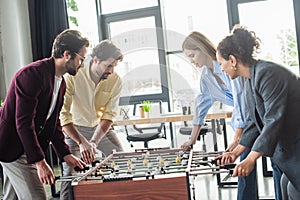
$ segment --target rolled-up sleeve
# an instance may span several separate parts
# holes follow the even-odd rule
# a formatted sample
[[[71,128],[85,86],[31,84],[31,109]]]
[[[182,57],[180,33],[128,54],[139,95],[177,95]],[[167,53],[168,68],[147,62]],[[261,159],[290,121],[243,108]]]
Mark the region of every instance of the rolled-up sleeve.
[[[204,125],[205,118],[207,114],[213,103],[213,100],[211,95],[209,92],[209,90],[206,85],[205,82],[201,81],[200,82],[200,93],[197,95],[195,103],[195,109],[194,113],[193,125]]]

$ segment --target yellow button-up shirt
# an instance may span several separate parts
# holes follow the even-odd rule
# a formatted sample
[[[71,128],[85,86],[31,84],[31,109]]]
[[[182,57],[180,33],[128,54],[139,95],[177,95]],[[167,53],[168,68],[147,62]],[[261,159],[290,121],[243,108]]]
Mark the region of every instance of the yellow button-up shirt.
[[[79,70],[76,76],[72,76],[68,74],[64,75],[67,87],[66,92],[64,98],[64,104],[60,113],[60,117],[61,125],[63,126],[72,122],[76,125],[90,127],[94,127],[99,123],[101,119],[105,119],[113,121],[117,114],[118,104],[122,88],[122,82],[120,77],[115,73],[109,76],[109,78],[105,80],[101,80],[97,85],[91,80],[89,67],[84,67]]]

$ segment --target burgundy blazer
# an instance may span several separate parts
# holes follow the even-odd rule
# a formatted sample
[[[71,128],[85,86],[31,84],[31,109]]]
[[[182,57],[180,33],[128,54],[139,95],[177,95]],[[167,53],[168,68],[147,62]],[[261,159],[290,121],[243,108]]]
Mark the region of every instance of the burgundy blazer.
[[[46,121],[52,98],[54,87],[55,71],[54,58],[45,58],[45,59],[34,62],[20,69],[13,78],[11,83],[4,103],[0,109],[0,161],[5,162],[11,162],[17,159],[25,152],[29,164],[39,161],[45,158],[45,153],[51,141],[59,158],[62,159],[65,155],[70,154],[70,150],[64,141],[64,136],[60,124],[59,117],[59,113],[63,104],[63,99],[66,88],[65,80],[62,81],[55,108],[50,118]]]

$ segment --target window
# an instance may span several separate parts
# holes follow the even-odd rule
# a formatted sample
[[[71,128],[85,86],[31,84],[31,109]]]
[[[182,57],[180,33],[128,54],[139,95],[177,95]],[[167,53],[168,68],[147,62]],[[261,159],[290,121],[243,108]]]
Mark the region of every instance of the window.
[[[91,51],[99,42],[98,27],[97,22],[96,7],[95,0],[68,0],[67,3],[67,10],[69,18],[69,25],[70,29],[76,29],[80,31],[84,36],[89,38],[90,42],[90,47],[89,45],[88,53],[91,53]]]
[[[206,35],[216,46],[229,32],[234,23],[240,23],[255,31],[262,41],[262,52],[258,55],[262,58],[282,63],[297,74],[299,73],[299,60],[297,34],[295,25],[300,23],[296,20],[293,6],[300,7],[296,0],[238,0],[234,1],[228,0],[188,0],[182,1],[164,0],[68,0],[69,7],[68,12],[70,19],[70,28],[76,28],[91,39],[91,49],[103,39],[109,38],[120,48],[125,55],[124,59],[116,69],[123,79],[123,90],[120,103],[121,105],[137,103],[147,99],[170,101],[170,105],[175,104],[174,110],[179,109],[184,104],[193,105],[194,97],[199,90],[199,79],[201,71],[192,66],[182,52],[181,47],[184,38],[192,31],[199,31]],[[280,14],[273,12],[280,9]]]
[[[109,34],[113,42],[121,49],[124,54],[124,60],[116,70],[122,78],[123,84],[123,90],[121,96],[133,96],[162,93],[160,71],[160,67],[158,55],[158,49],[155,25],[155,19],[154,15],[149,17],[146,17],[109,23]]]
[[[223,37],[229,33],[228,17],[227,12],[226,0],[211,0],[207,1],[201,0],[197,1],[193,0],[177,1],[165,0],[163,5],[166,33],[166,45],[168,57],[168,62],[170,78],[170,82],[171,104],[175,112],[181,112],[181,106],[194,106],[194,100],[199,90],[199,80],[201,72],[202,71],[193,66],[182,52],[182,45],[183,41],[188,34],[193,31],[198,31],[204,34],[216,45]]]
[[[297,39],[295,25],[295,21],[293,5],[293,0],[268,0],[266,1],[249,1],[246,3],[242,3],[238,4],[238,9],[240,24],[245,26],[249,28],[249,30],[253,30],[262,41],[261,49],[261,53],[258,54],[258,57],[264,59],[273,61],[282,64],[294,72],[294,73],[299,74],[299,68],[297,43]],[[280,10],[280,14],[276,11]],[[261,23],[256,23],[259,21]]]
[[[143,8],[151,7],[153,6],[157,6],[158,4],[157,0],[101,0],[102,14],[106,14],[119,12],[123,11],[132,10]]]
[[[104,28],[103,33],[103,37],[111,40],[121,49],[124,54],[124,59],[116,69],[117,73],[121,75],[123,83],[123,89],[120,100],[120,105],[128,105],[141,102],[143,100],[160,100],[164,102],[169,102],[168,86],[165,57],[165,51],[162,28],[162,22],[160,12],[160,6],[133,10],[99,16],[102,18]]]
[[[99,1],[91,0],[68,0],[68,11],[70,28],[78,29],[86,36],[90,38],[91,42],[89,53],[94,46],[98,44],[100,40],[108,38],[114,42],[122,51],[125,56],[123,62],[120,62],[115,71],[122,77],[123,83],[123,88],[120,101],[120,105],[132,104],[146,99],[153,100],[161,100],[165,102],[169,102],[167,77],[165,59],[165,52],[162,29],[162,22],[158,0],[137,0],[111,1],[103,0]],[[89,60],[88,58],[85,63],[88,64]],[[98,23],[100,28],[98,29]]]

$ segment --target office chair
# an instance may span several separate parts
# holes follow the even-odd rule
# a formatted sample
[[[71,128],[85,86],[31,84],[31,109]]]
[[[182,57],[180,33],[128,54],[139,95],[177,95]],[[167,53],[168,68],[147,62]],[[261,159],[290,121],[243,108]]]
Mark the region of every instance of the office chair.
[[[133,146],[132,142],[143,142],[144,144],[144,148],[148,148],[148,142],[155,139],[162,138],[166,139],[166,132],[165,123],[154,123],[156,124],[140,125],[132,125],[133,128],[131,130],[126,124],[125,129],[125,131],[127,136],[127,140],[130,142],[131,146],[132,148]],[[151,101],[151,111],[155,105],[156,104],[160,105],[159,106],[159,113],[162,114],[162,101]],[[133,109],[133,113],[134,117],[137,114],[138,110],[137,108],[141,105],[139,103],[135,103]]]
[[[205,153],[207,150],[205,140],[205,136],[207,133],[207,132],[211,131],[211,126],[209,126],[208,122],[206,123],[202,126],[201,127],[199,135],[197,139],[199,141],[200,141],[202,137],[202,149]],[[189,126],[188,126],[186,122],[184,122],[185,126],[180,128],[179,131],[180,134],[185,135],[191,135],[191,134],[193,127]]]
[[[205,136],[208,132],[212,132],[212,128],[210,124],[210,120],[207,120],[203,126],[201,126],[200,132],[197,139],[199,142],[202,138],[202,149],[205,153],[207,150],[205,140]],[[185,120],[184,122],[184,127],[182,127],[179,129],[179,133],[183,135],[191,135],[191,134],[193,127],[188,125],[188,124]],[[184,106],[183,105],[182,110],[184,115],[188,114],[192,114],[191,113],[190,107]],[[217,127],[219,124],[220,123],[217,123]],[[219,127],[216,128],[219,129]]]

